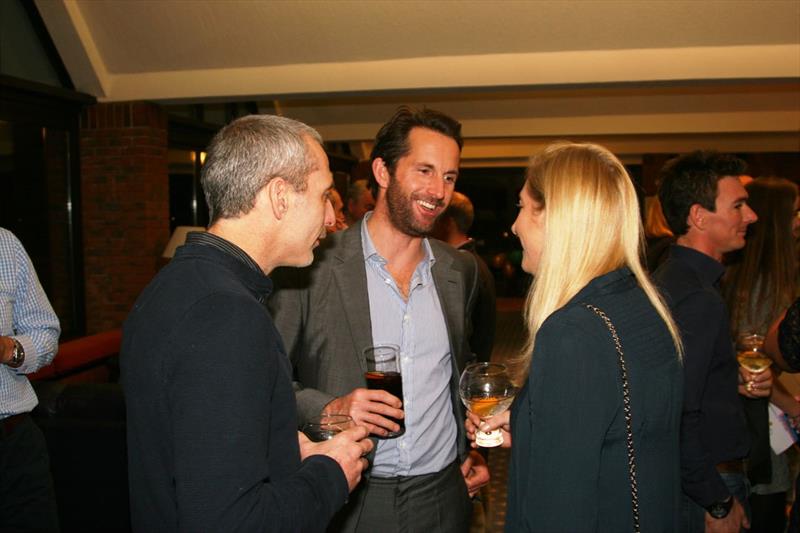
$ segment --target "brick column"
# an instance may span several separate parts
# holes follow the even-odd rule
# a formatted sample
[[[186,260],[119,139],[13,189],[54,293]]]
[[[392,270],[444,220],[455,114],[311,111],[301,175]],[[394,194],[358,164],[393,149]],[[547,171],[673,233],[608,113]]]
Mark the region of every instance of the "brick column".
[[[94,333],[120,326],[138,295],[157,271],[160,256],[169,237],[169,190],[167,152],[167,114],[157,105],[141,102],[96,104],[83,112],[80,126],[81,182],[87,333]]]

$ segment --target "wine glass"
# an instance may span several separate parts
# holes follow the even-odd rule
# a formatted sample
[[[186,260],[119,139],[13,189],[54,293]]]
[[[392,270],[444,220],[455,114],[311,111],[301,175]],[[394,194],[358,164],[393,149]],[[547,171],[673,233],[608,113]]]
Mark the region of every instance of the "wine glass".
[[[343,414],[323,414],[311,418],[302,426],[302,431],[312,442],[320,442],[331,439],[337,434],[354,426],[354,422],[350,416]]]
[[[762,335],[748,333],[744,333],[737,338],[737,359],[740,365],[747,370],[755,374],[763,372],[772,365],[772,360],[765,354],[763,349],[764,339]]]
[[[474,413],[483,419],[502,413],[511,405],[517,390],[507,373],[505,364],[480,362],[467,366],[461,376],[459,384],[459,394],[464,404],[470,412]],[[489,432],[477,431],[475,441],[478,446],[485,447],[496,447],[503,443],[502,433],[499,428]]]

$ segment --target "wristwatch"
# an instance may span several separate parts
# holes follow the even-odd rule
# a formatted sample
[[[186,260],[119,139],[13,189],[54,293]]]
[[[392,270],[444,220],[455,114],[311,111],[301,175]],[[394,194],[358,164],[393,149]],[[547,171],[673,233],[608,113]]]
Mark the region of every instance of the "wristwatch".
[[[715,519],[721,519],[726,517],[729,513],[733,505],[733,496],[729,496],[726,500],[718,501],[711,504],[705,508],[708,513]]]
[[[17,368],[23,364],[25,357],[25,352],[24,348],[20,342],[16,338],[11,338],[14,345],[11,358],[5,363],[12,368]]]

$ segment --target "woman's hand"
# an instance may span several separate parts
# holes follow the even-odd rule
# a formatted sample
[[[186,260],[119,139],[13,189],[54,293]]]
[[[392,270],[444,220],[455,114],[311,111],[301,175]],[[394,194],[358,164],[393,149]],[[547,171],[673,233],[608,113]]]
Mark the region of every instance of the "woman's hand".
[[[770,368],[760,373],[753,373],[740,366],[739,369],[739,382],[738,391],[740,395],[753,399],[762,398],[768,398],[772,391],[773,376]]]
[[[475,414],[468,411],[465,426],[467,437],[470,439],[472,448],[478,447],[475,441],[477,431],[481,431],[488,432],[498,428],[502,431],[503,442],[500,447],[511,448],[510,419],[510,410],[507,410],[500,414],[483,420]]]

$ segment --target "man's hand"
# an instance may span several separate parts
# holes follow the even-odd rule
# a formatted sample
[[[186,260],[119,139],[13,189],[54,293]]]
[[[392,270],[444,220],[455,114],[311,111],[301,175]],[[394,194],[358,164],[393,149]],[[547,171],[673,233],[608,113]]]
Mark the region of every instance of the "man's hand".
[[[490,479],[490,475],[488,466],[485,460],[481,454],[474,450],[469,452],[469,454],[466,459],[462,464],[460,468],[466,484],[470,498],[471,498],[477,493],[479,489],[488,484]]]
[[[6,363],[11,360],[15,346],[14,340],[10,337],[4,336],[0,336],[0,363]]]
[[[371,390],[364,388],[357,388],[347,395],[336,398],[327,404],[323,410],[323,414],[348,414],[356,424],[367,427],[372,434],[383,437],[387,436],[390,431],[394,432],[400,429],[399,424],[385,417],[400,419],[404,418],[404,413],[401,409],[402,405],[402,400],[384,390]]]
[[[363,457],[370,452],[375,444],[368,438],[369,432],[364,426],[356,426],[338,434],[332,439],[316,443],[311,441],[302,433],[298,431],[298,436],[301,454],[301,458],[304,459],[312,455],[325,455],[335,460],[342,469],[347,481],[349,490],[352,491],[359,482],[363,471],[367,468],[369,462]]]
[[[477,431],[483,431],[487,432],[499,428],[502,430],[503,442],[499,447],[507,448],[511,448],[510,419],[510,410],[507,410],[500,414],[483,420],[475,414],[468,411],[465,426],[466,433],[471,442],[473,449],[478,447],[475,441]]]
[[[739,383],[738,390],[739,394],[751,399],[762,398],[766,398],[771,396],[773,376],[772,372],[769,368],[762,372],[758,373],[753,373],[740,366],[739,369]]]
[[[726,517],[719,519],[712,518],[709,513],[705,512],[705,529],[706,533],[739,533],[742,528],[749,529],[750,525],[743,508],[736,498],[732,496],[733,500],[732,508]]]

